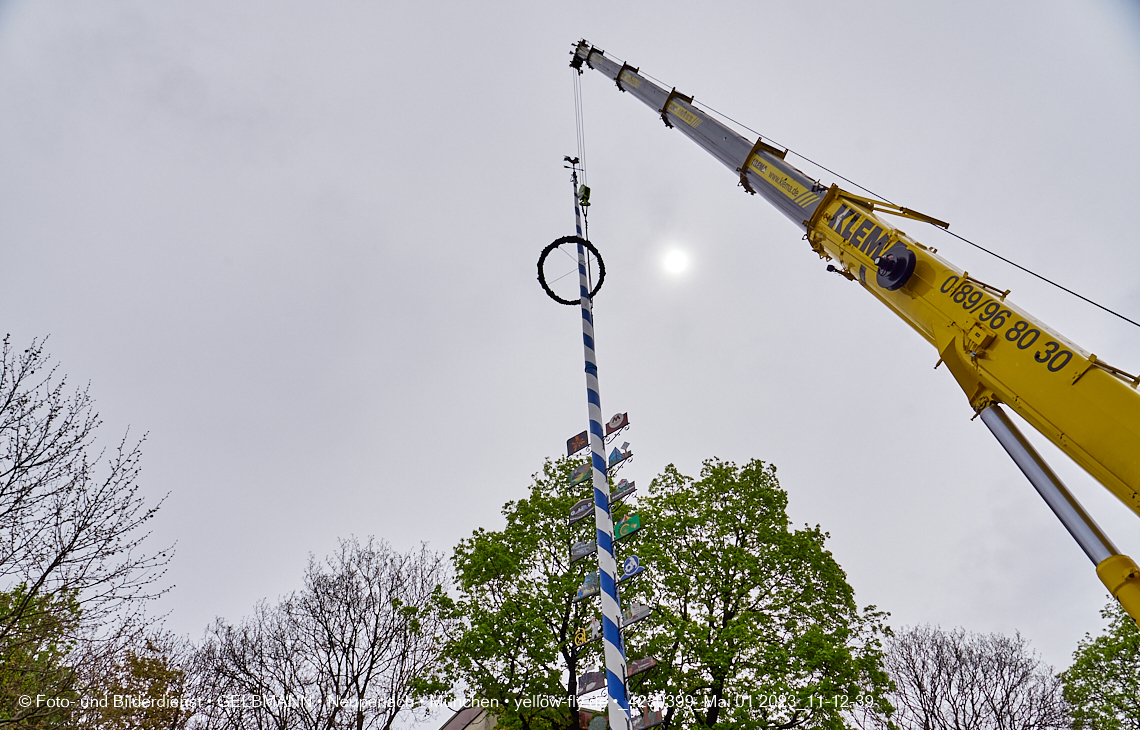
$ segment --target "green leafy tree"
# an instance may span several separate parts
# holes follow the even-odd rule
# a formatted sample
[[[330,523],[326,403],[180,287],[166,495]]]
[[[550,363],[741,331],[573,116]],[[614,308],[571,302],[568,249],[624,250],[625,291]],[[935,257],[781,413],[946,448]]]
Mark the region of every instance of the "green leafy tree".
[[[637,550],[650,573],[634,585],[659,606],[647,626],[627,636],[627,644],[640,645],[663,664],[659,669],[633,679],[633,692],[669,696],[663,728],[840,728],[852,722],[848,711],[857,705],[885,717],[892,711],[885,697],[891,683],[883,668],[880,638],[889,631],[883,623],[885,616],[872,607],[859,611],[843,570],[825,547],[826,534],[818,528],[791,529],[786,512],[787,496],[777,481],[775,467],[753,459],[742,467],[713,459],[704,462],[699,479],[688,478],[671,465],[651,483],[649,494],[640,500],[644,526]]]
[[[1075,729],[1111,730],[1140,729],[1140,630],[1118,602],[1113,601],[1102,612],[1102,616],[1110,622],[1104,634],[1095,638],[1086,635],[1075,652],[1073,664],[1061,675],[1065,698],[1071,705]]]
[[[654,655],[661,666],[631,679],[631,693],[696,703],[668,708],[664,728],[757,728],[842,727],[850,723],[842,701],[866,703],[882,717],[892,710],[883,695],[890,682],[882,668],[879,638],[886,630],[880,612],[858,610],[844,573],[824,547],[825,534],[816,529],[789,530],[785,495],[776,481],[774,468],[754,460],[742,468],[714,460],[706,462],[700,481],[685,477],[671,466],[655,480],[637,510],[645,528],[618,544],[619,559],[636,554],[647,572],[621,585],[623,607],[636,600],[659,604],[654,616],[626,630],[626,653],[630,659]],[[498,721],[503,728],[577,728],[574,676],[602,664],[598,642],[577,648],[573,637],[596,616],[596,601],[572,602],[577,589],[596,561],[569,566],[569,546],[593,531],[565,520],[570,507],[590,491],[567,483],[573,462],[558,460],[536,474],[528,498],[505,504],[506,527],[501,531],[478,530],[456,548],[455,563],[460,596],[455,606],[463,628],[448,651],[458,675],[477,697],[499,703]],[[515,701],[563,695],[568,700],[555,707],[519,707]],[[635,509],[623,503],[614,509],[615,523]],[[785,698],[784,708],[768,704],[773,696]]]
[[[98,676],[90,682],[84,693],[88,701],[73,712],[71,728],[99,730],[180,730],[186,726],[194,711],[183,704],[192,695],[188,691],[188,667],[192,649],[188,642],[160,631],[149,635],[137,634],[134,642],[103,663]]]
[[[575,676],[595,647],[577,648],[573,637],[593,619],[591,601],[572,602],[587,570],[596,570],[596,563],[588,560],[569,566],[569,546],[577,540],[592,537],[592,518],[569,526],[566,519],[571,507],[590,493],[590,484],[570,488],[568,476],[575,463],[565,459],[546,463],[541,473],[535,475],[528,498],[506,503],[502,510],[507,523],[503,531],[478,530],[456,547],[454,559],[459,596],[454,606],[459,628],[447,652],[453,671],[475,698],[499,705],[495,710],[500,727],[530,730],[550,730],[578,728]],[[525,701],[554,697],[553,707],[524,706]]]
[[[67,665],[67,659],[74,646],[74,636],[80,620],[80,607],[74,596],[65,592],[54,594],[31,594],[26,585],[21,584],[9,591],[0,593],[0,615],[18,615],[19,620],[10,624],[7,631],[0,633],[0,727],[43,728],[66,728],[71,713],[63,704],[77,699],[75,671]]]

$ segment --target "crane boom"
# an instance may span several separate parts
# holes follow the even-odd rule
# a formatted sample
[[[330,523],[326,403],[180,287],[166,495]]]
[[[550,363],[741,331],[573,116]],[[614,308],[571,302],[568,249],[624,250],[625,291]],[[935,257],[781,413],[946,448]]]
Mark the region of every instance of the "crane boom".
[[[666,125],[679,130],[731,170],[746,190],[767,200],[804,231],[811,248],[837,271],[887,306],[936,349],[939,364],[945,364],[975,410],[992,430],[1005,427],[994,414],[1005,403],[1140,516],[1140,378],[1109,365],[1007,300],[1009,291],[981,282],[887,221],[886,215],[908,218],[947,228],[948,224],[900,206],[851,193],[833,185],[825,188],[786,161],[786,151],[760,138],[752,142],[693,104],[693,98],[659,86],[628,64],[615,62],[583,40],[575,48],[572,66],[594,68],[655,111]],[[1097,567],[1102,580],[1140,622],[1140,570],[1132,560],[1118,554],[1105,537],[1109,558],[1081,543]],[[1075,502],[1060,484],[1064,499]],[[1080,543],[1082,538],[1066,523]]]

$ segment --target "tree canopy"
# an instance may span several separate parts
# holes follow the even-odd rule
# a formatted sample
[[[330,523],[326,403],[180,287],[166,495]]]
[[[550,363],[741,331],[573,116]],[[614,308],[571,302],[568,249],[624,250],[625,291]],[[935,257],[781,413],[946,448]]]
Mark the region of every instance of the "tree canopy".
[[[1074,663],[1061,675],[1065,697],[1072,706],[1074,727],[1083,730],[1140,730],[1140,629],[1118,602],[1112,601],[1101,613],[1109,623],[1103,634],[1095,638],[1086,635],[1074,653]]]
[[[341,728],[388,730],[398,719],[422,707],[424,698],[447,690],[438,673],[445,629],[446,590],[449,582],[444,557],[421,547],[401,554],[381,540],[342,539],[338,551],[323,562],[311,558],[305,574],[305,587],[273,604],[263,600],[252,615],[236,625],[217,619],[196,655],[196,690],[205,699],[231,696],[261,698],[256,702],[207,704],[196,718],[197,727],[234,729],[275,727],[283,730]]]
[[[121,438],[108,449],[99,442],[100,418],[88,390],[70,388],[37,340],[22,350],[5,337],[0,346],[0,727],[73,727],[77,718],[59,708],[70,699],[99,692],[105,668],[146,632],[145,601],[163,591],[155,586],[169,558],[169,551],[150,552],[146,546],[147,526],[161,503],[148,503],[139,482],[142,442]],[[19,704],[24,696],[52,698],[54,706]]]
[[[880,637],[885,633],[884,615],[872,609],[859,610],[842,569],[824,546],[826,534],[817,528],[791,529],[786,511],[787,499],[771,466],[754,460],[741,467],[713,459],[705,462],[699,479],[688,478],[669,465],[634,507],[623,504],[614,508],[614,522],[636,510],[644,528],[619,544],[619,559],[636,553],[646,573],[620,586],[624,609],[634,601],[657,605],[651,617],[627,629],[625,641],[628,659],[656,657],[659,667],[630,679],[630,695],[644,695],[645,705],[664,709],[663,728],[748,728],[842,727],[848,724],[847,706],[864,701],[883,714],[891,712],[883,697],[889,681],[881,665]],[[577,647],[573,637],[597,615],[597,601],[574,602],[576,590],[597,562],[589,559],[569,565],[570,544],[593,537],[593,520],[569,526],[566,515],[590,486],[570,487],[568,476],[576,462],[559,459],[536,474],[527,497],[504,505],[506,527],[500,531],[478,530],[455,549],[460,630],[448,653],[459,676],[474,696],[499,703],[498,720],[505,728],[576,728],[574,676],[601,666],[597,642]],[[543,696],[567,699],[556,707],[518,707],[519,701]]]
[[[477,530],[455,548],[454,560],[459,597],[454,607],[459,629],[447,652],[453,672],[475,698],[498,705],[497,718],[502,727],[530,730],[553,730],[578,727],[574,674],[591,649],[581,650],[574,643],[575,633],[589,622],[587,606],[572,600],[588,569],[586,559],[572,568],[569,563],[570,543],[592,535],[592,518],[570,526],[566,520],[571,507],[585,496],[589,485],[570,487],[568,477],[574,463],[566,459],[546,463],[541,473],[535,475],[528,497],[507,503],[502,509],[507,525],[502,531]],[[553,706],[524,706],[527,698]]]
[[[843,727],[849,708],[864,704],[884,714],[891,711],[883,696],[890,683],[881,665],[880,637],[886,632],[885,615],[871,607],[860,612],[843,570],[825,546],[826,534],[817,526],[792,529],[787,513],[787,494],[778,483],[775,466],[754,459],[742,466],[714,459],[705,461],[698,479],[686,476],[670,464],[653,482],[639,506],[646,524],[638,549],[653,578],[641,584],[647,599],[659,605],[643,640],[631,638],[665,665],[664,671],[646,674],[639,689],[693,700],[684,704],[675,701],[665,710],[665,728],[754,728]]]
[[[1071,725],[1060,682],[1053,669],[1029,649],[1027,641],[1019,635],[969,633],[961,629],[946,630],[939,627],[921,626],[900,631],[887,642],[887,667],[897,687],[889,696],[898,711],[894,719],[902,728],[924,728],[928,730],[959,730],[966,727],[981,730],[1065,730]],[[883,722],[871,722],[871,727],[883,727]]]
[[[63,727],[71,713],[55,705],[21,702],[21,698],[44,695],[69,701],[76,698],[77,673],[66,663],[73,648],[80,618],[79,604],[69,592],[31,594],[27,587],[22,584],[9,591],[0,593],[0,615],[17,615],[18,619],[9,623],[0,635],[0,728],[9,726],[34,727]]]

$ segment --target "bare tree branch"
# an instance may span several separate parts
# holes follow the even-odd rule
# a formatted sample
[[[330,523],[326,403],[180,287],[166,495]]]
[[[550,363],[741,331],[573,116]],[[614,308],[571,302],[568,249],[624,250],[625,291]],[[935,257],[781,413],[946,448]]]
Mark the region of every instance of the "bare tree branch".
[[[1067,706],[1062,696],[1061,684],[1052,669],[1028,648],[1026,640],[1019,635],[981,634],[923,626],[899,632],[887,644],[886,667],[897,687],[891,698],[897,711],[892,720],[905,730],[1058,730],[1071,727]],[[883,727],[884,723],[865,718],[864,727]]]
[[[253,616],[235,627],[217,619],[199,653],[204,697],[251,696],[262,698],[253,703],[222,703],[206,709],[198,725],[203,728],[263,728],[323,730],[341,728],[390,730],[396,718],[416,708],[423,697],[447,689],[436,673],[446,625],[441,606],[449,580],[443,556],[429,551],[424,546],[401,555],[381,540],[342,540],[336,553],[321,563],[312,558],[306,571],[304,589],[282,599],[277,606],[260,603]]]

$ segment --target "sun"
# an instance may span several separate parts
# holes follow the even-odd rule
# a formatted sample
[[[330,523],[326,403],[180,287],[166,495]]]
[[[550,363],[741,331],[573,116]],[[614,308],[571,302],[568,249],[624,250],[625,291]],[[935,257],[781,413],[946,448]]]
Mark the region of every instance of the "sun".
[[[674,249],[668,252],[663,259],[663,266],[668,273],[674,275],[678,275],[687,269],[689,262],[689,256],[683,251]]]

